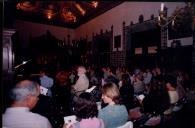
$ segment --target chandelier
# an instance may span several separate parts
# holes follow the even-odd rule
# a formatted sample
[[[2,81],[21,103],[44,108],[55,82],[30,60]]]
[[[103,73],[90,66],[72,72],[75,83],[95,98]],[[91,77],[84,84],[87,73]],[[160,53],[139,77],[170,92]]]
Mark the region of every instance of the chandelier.
[[[190,7],[189,4],[187,6],[179,8],[180,7],[177,7],[173,14],[169,17],[167,16],[167,12],[168,8],[163,4],[165,3],[161,3],[161,7],[159,12],[158,21],[158,25],[163,28],[169,26],[167,25],[171,25],[172,29],[173,28],[179,25],[180,22],[180,24],[185,22],[188,21],[186,20],[191,21],[192,16],[191,12],[193,12],[192,9],[193,9],[191,5]]]

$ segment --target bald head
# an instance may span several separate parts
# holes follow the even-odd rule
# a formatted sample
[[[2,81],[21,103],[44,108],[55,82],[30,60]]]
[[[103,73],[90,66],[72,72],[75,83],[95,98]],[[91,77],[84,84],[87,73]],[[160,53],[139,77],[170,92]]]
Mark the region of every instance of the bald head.
[[[79,74],[85,74],[86,72],[86,70],[84,66],[79,66],[77,70]]]

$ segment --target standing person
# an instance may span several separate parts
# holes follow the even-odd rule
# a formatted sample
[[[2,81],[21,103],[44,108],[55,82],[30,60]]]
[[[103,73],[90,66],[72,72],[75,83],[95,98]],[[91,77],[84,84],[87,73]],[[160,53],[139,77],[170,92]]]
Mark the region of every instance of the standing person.
[[[88,89],[89,85],[89,81],[86,75],[86,71],[85,67],[81,66],[79,66],[77,70],[77,75],[79,76],[78,80],[77,80],[75,85],[72,86],[72,89],[74,93],[78,96],[87,89]]]
[[[118,87],[113,83],[107,83],[109,84],[105,84],[102,88],[102,98],[104,103],[108,103],[108,105],[102,109],[99,110],[98,118],[104,119],[103,120],[106,128],[116,128],[116,127],[124,125],[127,122],[128,118],[128,113],[126,107],[124,105],[120,105],[119,103],[120,93]]]
[[[47,73],[46,69],[41,69],[40,72],[40,80],[41,86],[42,86],[48,89],[47,96],[48,96],[52,97],[52,93],[51,89],[54,83],[53,78],[49,77],[47,74]]]
[[[63,113],[65,115],[70,115],[71,113],[71,106],[70,108],[71,102],[71,88],[68,76],[69,75],[67,71],[61,71],[57,73],[56,78],[56,82],[52,89],[53,93],[52,91],[53,96],[54,97],[52,97],[55,102],[55,105],[57,109],[57,113]]]
[[[3,127],[12,128],[50,128],[52,127],[48,119],[38,114],[30,112],[31,109],[34,108],[38,100],[38,97],[40,92],[39,85],[36,83],[28,80],[24,80],[20,82],[16,84],[16,85],[11,91],[10,95],[13,102],[11,106],[12,107],[7,108],[4,114],[3,115]]]

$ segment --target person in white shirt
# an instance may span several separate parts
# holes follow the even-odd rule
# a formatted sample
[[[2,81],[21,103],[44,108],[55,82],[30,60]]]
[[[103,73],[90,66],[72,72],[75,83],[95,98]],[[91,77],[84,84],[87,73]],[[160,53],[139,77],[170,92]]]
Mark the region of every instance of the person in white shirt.
[[[48,96],[52,97],[52,93],[51,89],[54,83],[54,82],[53,78],[47,76],[47,72],[46,69],[41,69],[40,72],[40,80],[41,86],[42,86],[48,89],[47,96]]]
[[[177,103],[179,99],[179,96],[177,90],[176,91],[177,86],[177,82],[176,77],[175,77],[172,75],[168,75],[166,79],[166,88],[167,88],[170,99],[170,103],[173,104]]]
[[[24,80],[20,82],[16,84],[16,85],[11,91],[10,95],[13,102],[11,105],[11,107],[7,108],[4,114],[3,113],[2,123],[3,127],[8,128],[52,128],[51,124],[50,123],[47,118],[35,113],[30,112],[31,109],[34,108],[38,100],[38,97],[40,93],[39,85],[35,82],[33,82],[28,80]]]
[[[78,80],[77,80],[75,85],[72,86],[72,89],[74,93],[78,96],[87,89],[88,89],[89,85],[89,80],[86,75],[86,71],[85,67],[81,66],[79,66],[77,70],[78,74],[77,75],[79,76]]]

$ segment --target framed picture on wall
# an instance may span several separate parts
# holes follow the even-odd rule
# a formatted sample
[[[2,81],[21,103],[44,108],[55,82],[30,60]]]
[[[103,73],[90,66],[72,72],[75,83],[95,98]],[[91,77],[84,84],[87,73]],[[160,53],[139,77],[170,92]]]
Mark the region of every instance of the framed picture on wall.
[[[143,50],[142,48],[135,48],[135,55],[139,55],[142,54]]]
[[[120,48],[121,46],[121,35],[117,35],[119,36],[115,36],[114,39],[114,48]]]
[[[152,46],[148,47],[148,54],[156,54],[157,52],[157,46]]]

